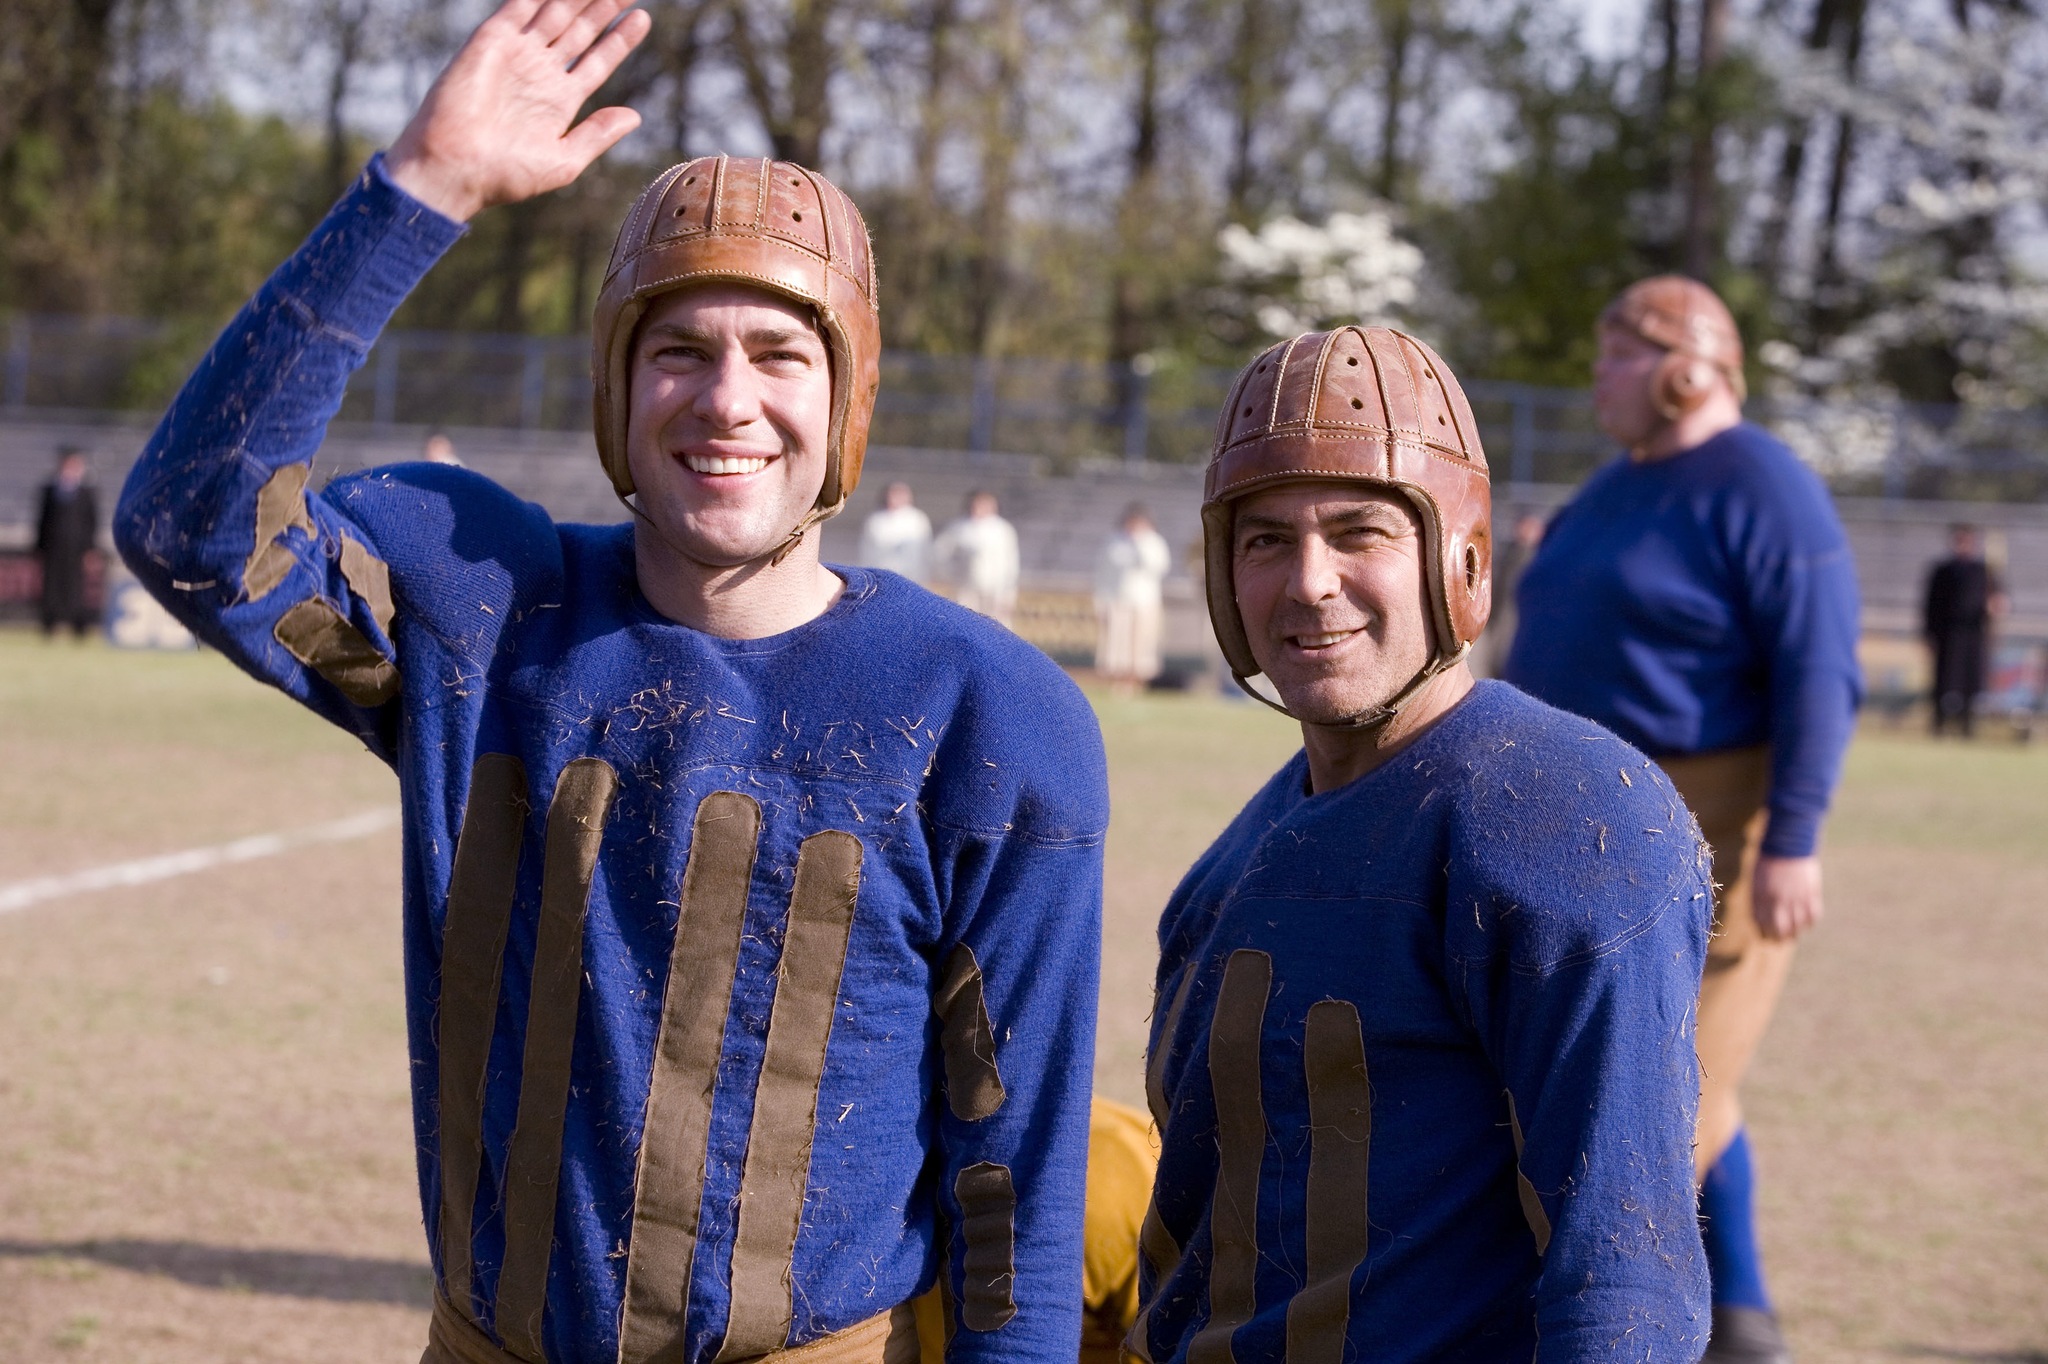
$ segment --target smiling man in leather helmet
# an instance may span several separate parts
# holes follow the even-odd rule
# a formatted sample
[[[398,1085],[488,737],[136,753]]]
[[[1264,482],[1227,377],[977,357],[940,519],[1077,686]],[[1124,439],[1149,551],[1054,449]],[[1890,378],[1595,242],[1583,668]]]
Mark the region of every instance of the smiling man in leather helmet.
[[[1707,1281],[1693,1209],[1691,1146],[1697,1085],[1690,1016],[1711,906],[1706,864],[1692,818],[1653,764],[1610,733],[1494,682],[1474,682],[1465,661],[1490,609],[1490,485],[1472,414],[1455,379],[1429,347],[1394,330],[1348,327],[1275,345],[1242,372],[1219,423],[1204,507],[1210,614],[1239,682],[1301,722],[1304,744],[1188,873],[1165,910],[1147,1081],[1163,1151],[1144,1233],[1143,1313],[1127,1346],[1154,1364],[1286,1364],[1450,1360],[1562,1360],[1696,1361],[1707,1333]]]
[[[593,323],[597,452],[632,524],[563,526],[474,472],[426,463],[373,470],[309,490],[310,460],[370,342],[475,211],[564,185],[638,121],[624,109],[572,117],[648,28],[618,0],[512,0],[471,36],[406,130],[222,334],[173,405],[126,485],[116,530],[127,561],[179,618],[246,669],[355,733],[398,771],[405,815],[404,936],[420,1187],[438,1284],[427,1361],[878,1364],[918,1357],[912,1298],[939,1282],[948,1360],[1074,1360],[1106,795],[1100,740],[1086,703],[1043,654],[894,575],[820,564],[817,527],[855,488],[876,388],[879,337],[872,253],[854,204],[815,172],[782,162],[710,157],[665,171],[626,216]]]

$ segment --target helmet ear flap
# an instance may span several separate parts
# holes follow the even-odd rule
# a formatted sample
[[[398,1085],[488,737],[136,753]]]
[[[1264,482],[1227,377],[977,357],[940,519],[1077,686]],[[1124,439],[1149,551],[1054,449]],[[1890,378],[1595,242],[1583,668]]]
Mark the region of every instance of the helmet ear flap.
[[[1715,372],[1714,367],[1705,360],[1675,350],[1668,353],[1659,364],[1653,378],[1653,401],[1659,413],[1668,420],[1676,420],[1699,409],[1711,394]]]

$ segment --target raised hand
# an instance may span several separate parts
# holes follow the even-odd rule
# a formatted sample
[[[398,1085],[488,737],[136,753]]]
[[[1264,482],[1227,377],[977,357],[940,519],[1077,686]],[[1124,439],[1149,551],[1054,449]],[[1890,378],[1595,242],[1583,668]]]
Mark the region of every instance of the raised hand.
[[[628,107],[602,107],[571,128],[576,112],[651,29],[647,13],[636,10],[613,22],[632,0],[509,0],[475,31],[441,74],[385,158],[385,169],[399,188],[450,218],[463,222],[487,206],[519,201],[571,183],[590,163],[638,126],[641,117]]]

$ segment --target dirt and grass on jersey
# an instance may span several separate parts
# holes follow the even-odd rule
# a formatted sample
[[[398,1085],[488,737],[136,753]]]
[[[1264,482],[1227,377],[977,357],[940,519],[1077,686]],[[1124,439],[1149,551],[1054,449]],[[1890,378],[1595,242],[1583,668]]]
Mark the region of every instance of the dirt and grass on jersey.
[[[430,1284],[415,1187],[399,952],[396,831],[132,887],[92,892],[0,914],[0,1359],[22,1363],[203,1364],[250,1361],[412,1364],[420,1355]],[[2048,1033],[2048,937],[2038,928],[2048,875],[2048,751],[1946,744],[1872,730],[1857,745],[1827,843],[1831,920],[1803,953],[1748,1095],[1773,1283],[1801,1359],[2048,1359]],[[395,781],[360,745],[207,655],[126,655],[5,633],[0,647],[0,884],[332,820],[395,802]],[[1117,812],[1110,841],[1099,1088],[1138,1103],[1156,914],[1182,870],[1296,744],[1288,722],[1249,704],[1168,697],[1101,701]]]

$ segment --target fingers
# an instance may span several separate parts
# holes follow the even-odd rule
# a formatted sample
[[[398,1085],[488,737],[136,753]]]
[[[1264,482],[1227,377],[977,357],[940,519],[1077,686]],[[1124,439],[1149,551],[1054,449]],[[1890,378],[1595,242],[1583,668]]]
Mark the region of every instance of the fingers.
[[[572,66],[614,19],[632,4],[634,0],[589,0],[553,44],[556,49],[570,58]]]
[[[574,58],[630,0],[548,0],[530,23],[526,32],[545,41],[568,58]]]
[[[593,92],[605,82],[639,43],[646,38],[652,27],[651,17],[643,10],[635,9],[625,15],[579,57],[573,68],[574,75],[588,92]]]
[[[562,183],[572,180],[593,162],[640,125],[641,117],[635,110],[622,106],[612,106],[595,111],[561,140],[560,149],[568,174]]]
[[[504,4],[490,16],[486,22],[496,21],[517,31],[523,31],[542,6],[544,0],[505,0]]]

